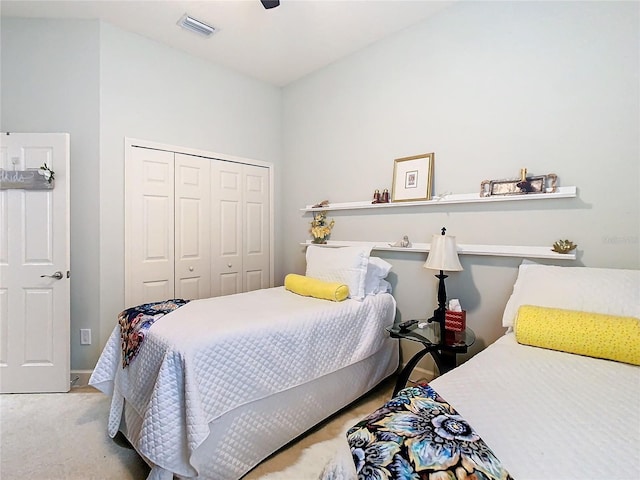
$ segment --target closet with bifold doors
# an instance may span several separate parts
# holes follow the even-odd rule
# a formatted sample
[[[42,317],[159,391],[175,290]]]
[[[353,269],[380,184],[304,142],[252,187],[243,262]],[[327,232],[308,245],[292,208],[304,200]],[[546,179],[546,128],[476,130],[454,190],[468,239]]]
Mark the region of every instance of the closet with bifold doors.
[[[251,164],[249,160],[216,158],[217,154],[139,141],[128,140],[125,161],[125,304],[129,306],[175,298],[194,299],[238,293],[273,286],[271,168],[269,164]]]

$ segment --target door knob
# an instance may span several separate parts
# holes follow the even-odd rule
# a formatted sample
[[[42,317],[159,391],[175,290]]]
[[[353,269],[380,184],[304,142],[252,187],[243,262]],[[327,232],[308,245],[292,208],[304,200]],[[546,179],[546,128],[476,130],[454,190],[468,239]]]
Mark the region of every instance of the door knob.
[[[58,271],[51,275],[42,275],[39,277],[46,277],[53,278],[59,280],[63,278],[63,275],[61,271]]]

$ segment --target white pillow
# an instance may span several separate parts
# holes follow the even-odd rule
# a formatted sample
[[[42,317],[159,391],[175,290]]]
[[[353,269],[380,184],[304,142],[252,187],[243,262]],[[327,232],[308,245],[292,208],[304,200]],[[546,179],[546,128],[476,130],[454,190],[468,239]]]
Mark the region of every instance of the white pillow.
[[[564,267],[541,265],[524,261],[519,267],[518,276],[514,285],[513,292],[506,305],[502,321],[503,327],[512,327],[520,305],[531,305],[621,316],[631,316],[640,318],[640,270],[611,269],[583,267]]]
[[[324,281],[344,283],[349,286],[350,298],[361,300],[365,297],[365,280],[371,247],[341,247],[337,248],[313,246],[308,246],[306,254],[306,276]]]
[[[364,294],[367,295],[376,295],[375,294],[387,291],[388,285],[388,281],[383,284],[380,282],[386,278],[392,266],[392,265],[379,257],[371,256],[370,255],[365,278],[365,289]]]

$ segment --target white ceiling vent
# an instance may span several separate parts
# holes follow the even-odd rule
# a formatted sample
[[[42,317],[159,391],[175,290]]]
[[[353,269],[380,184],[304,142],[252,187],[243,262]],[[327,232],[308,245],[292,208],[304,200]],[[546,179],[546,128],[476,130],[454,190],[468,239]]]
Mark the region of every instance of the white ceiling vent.
[[[215,33],[217,30],[213,27],[203,22],[196,19],[185,14],[178,22],[177,24],[182,27],[186,29],[194,32],[206,37],[208,37]]]

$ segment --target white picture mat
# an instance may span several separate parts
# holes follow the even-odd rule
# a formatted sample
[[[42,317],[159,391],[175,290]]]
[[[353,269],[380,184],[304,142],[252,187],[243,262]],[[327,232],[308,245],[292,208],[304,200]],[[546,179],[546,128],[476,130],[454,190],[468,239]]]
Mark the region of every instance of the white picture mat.
[[[395,160],[393,185],[392,194],[392,201],[430,200],[431,195],[430,188],[433,158],[434,154],[428,154],[424,156],[414,157]]]

